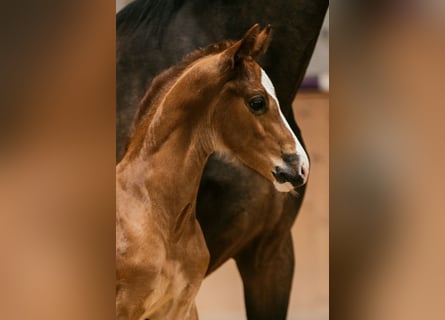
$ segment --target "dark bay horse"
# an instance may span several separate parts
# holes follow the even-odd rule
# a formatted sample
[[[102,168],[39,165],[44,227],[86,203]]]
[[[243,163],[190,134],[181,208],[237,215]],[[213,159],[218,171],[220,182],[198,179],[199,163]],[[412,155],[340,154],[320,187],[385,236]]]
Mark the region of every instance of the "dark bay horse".
[[[117,318],[121,320],[193,320],[198,318],[194,300],[207,271],[210,255],[202,232],[196,217],[196,203],[201,177],[209,156],[215,152],[229,153],[239,161],[273,184],[280,192],[294,192],[294,188],[305,184],[309,171],[309,162],[306,154],[281,112],[271,80],[255,60],[267,51],[271,39],[270,24],[260,32],[256,24],[238,42],[224,41],[191,53],[179,64],[172,67],[156,77],[140,104],[127,152],[117,166],[116,175],[116,197],[117,201],[116,224],[116,260],[117,282],[116,304]]]
[[[177,63],[187,53],[221,39],[238,39],[248,27],[257,22],[263,24],[272,23],[275,34],[266,55],[259,61],[275,85],[277,95],[283,113],[298,139],[302,142],[300,131],[294,119],[291,105],[311,57],[328,5],[328,0],[263,1],[195,0],[136,0],[117,14],[117,161],[122,158],[131,124],[139,103],[154,77],[163,70]],[[208,162],[201,181],[197,204],[197,214],[210,254],[209,274],[230,258],[235,259],[243,281],[247,314],[249,319],[286,319],[294,266],[294,255],[290,230],[303,200],[305,186],[297,188],[298,197],[277,192],[268,181],[254,171],[225,155],[221,158],[214,154]]]

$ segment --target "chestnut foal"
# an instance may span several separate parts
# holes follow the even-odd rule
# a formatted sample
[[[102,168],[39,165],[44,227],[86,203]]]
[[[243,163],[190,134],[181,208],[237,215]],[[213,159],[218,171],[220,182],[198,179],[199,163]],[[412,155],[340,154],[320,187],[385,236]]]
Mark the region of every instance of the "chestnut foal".
[[[116,310],[118,319],[183,320],[198,318],[194,300],[208,267],[209,253],[195,214],[196,199],[201,176],[208,158],[214,152],[229,153],[273,183],[279,191],[290,192],[306,181],[309,166],[306,154],[282,115],[270,79],[254,60],[266,51],[270,42],[270,25],[261,31],[256,24],[237,42],[224,41],[190,54],[179,64],[157,76],[141,103],[134,123],[133,134],[124,157],[117,166],[116,189],[117,204],[116,223],[116,263],[117,277]]]

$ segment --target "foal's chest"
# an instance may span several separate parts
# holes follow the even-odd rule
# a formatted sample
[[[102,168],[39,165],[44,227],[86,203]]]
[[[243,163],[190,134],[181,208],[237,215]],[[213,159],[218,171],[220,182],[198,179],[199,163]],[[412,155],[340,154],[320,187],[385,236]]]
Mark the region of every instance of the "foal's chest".
[[[195,243],[192,252],[186,250],[191,244],[184,246],[180,246],[172,251],[177,255],[182,250],[180,257],[167,255],[169,256],[160,267],[160,271],[155,282],[155,287],[151,294],[147,297],[144,304],[147,311],[146,315],[150,320],[163,319],[167,320],[186,319],[194,312],[194,299],[198,291],[207,269],[209,256],[206,246],[202,247],[201,244]]]

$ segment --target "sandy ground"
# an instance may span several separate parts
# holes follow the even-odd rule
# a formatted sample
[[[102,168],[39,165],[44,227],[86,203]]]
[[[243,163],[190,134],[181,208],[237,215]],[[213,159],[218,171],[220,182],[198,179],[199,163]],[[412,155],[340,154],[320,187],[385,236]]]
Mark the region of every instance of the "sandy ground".
[[[295,116],[302,130],[305,141],[311,160],[311,171],[305,199],[302,208],[292,229],[296,262],[295,273],[288,316],[288,320],[325,320],[329,318],[328,312],[329,252],[329,179],[329,95],[314,93],[306,93],[298,96],[294,102],[294,110]],[[233,261],[229,261],[205,280],[196,300],[201,320],[246,320],[241,281]]]

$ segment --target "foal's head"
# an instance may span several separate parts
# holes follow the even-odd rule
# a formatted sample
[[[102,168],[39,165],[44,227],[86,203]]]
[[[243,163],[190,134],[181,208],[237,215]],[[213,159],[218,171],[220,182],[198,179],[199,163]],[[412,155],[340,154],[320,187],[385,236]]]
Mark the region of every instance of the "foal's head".
[[[201,144],[206,146],[211,151],[227,151],[273,183],[277,190],[284,192],[290,191],[306,182],[309,170],[308,157],[281,112],[272,82],[255,60],[265,53],[271,40],[270,25],[261,31],[256,24],[237,42],[222,42],[191,54],[180,64],[166,71],[154,80],[152,86],[143,100],[136,116],[135,127],[145,118],[150,120],[154,127],[161,125],[166,132],[163,136],[168,137],[167,131],[178,125],[173,119],[182,119],[181,126],[187,126],[192,131],[199,131]],[[155,109],[168,109],[168,121],[156,121],[162,113]],[[155,137],[159,143],[163,141],[159,134]],[[147,108],[151,105],[158,105],[148,112]]]
[[[258,172],[274,184],[277,190],[287,192],[306,183],[309,171],[309,161],[305,151],[290,128],[280,109],[273,85],[266,73],[254,60],[266,52],[271,39],[270,26],[268,26],[260,32],[257,24],[247,32],[243,38],[220,53],[219,58],[229,66],[226,71],[231,74],[215,101],[212,122],[216,136],[221,148],[227,149],[245,164]]]

